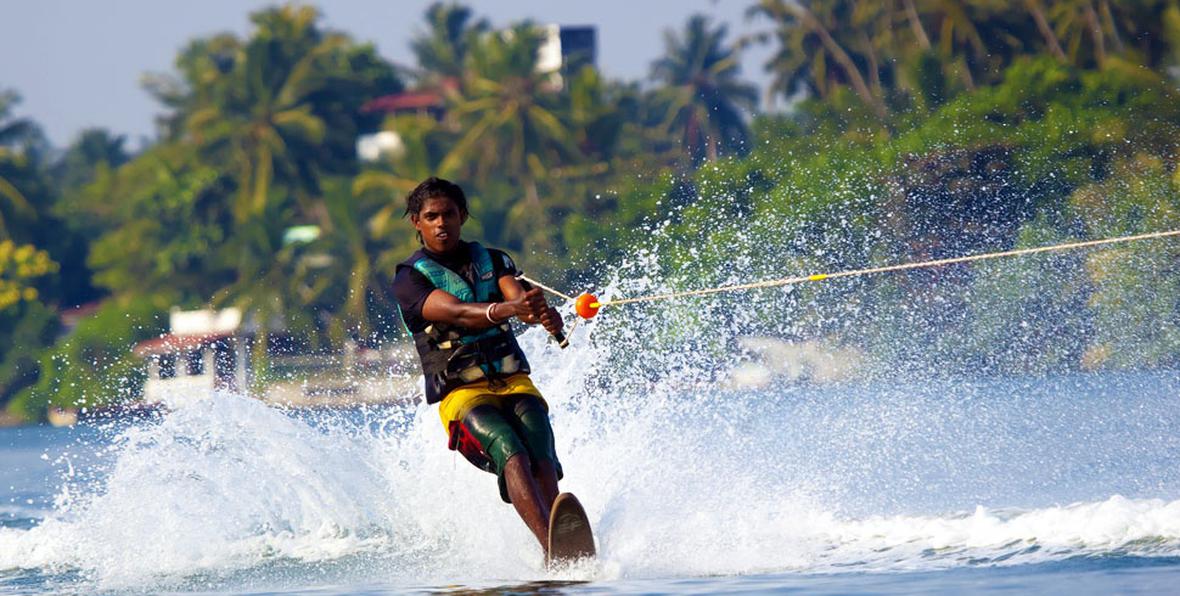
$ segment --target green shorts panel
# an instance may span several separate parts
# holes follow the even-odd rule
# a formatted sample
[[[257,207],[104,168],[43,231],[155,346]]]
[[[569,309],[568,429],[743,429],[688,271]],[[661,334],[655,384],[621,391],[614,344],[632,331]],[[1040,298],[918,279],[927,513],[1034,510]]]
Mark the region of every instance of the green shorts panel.
[[[516,454],[526,453],[534,467],[543,462],[552,462],[560,479],[564,475],[555,451],[554,438],[547,411],[541,401],[532,395],[508,396],[498,406],[485,404],[474,407],[464,416],[459,431],[474,441],[467,441],[467,449],[477,448],[486,459],[486,464],[468,453],[463,454],[475,465],[497,475],[502,499],[510,503],[503,474],[507,461]],[[464,450],[461,442],[459,449]]]

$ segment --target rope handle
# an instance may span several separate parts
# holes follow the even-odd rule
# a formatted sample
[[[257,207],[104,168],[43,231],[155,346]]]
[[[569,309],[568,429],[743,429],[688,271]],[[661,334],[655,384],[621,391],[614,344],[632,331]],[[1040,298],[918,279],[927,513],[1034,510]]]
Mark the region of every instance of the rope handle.
[[[569,300],[570,298],[550,288],[532,280],[520,273],[516,278],[521,283],[525,290],[531,289],[530,284],[535,285],[543,290],[551,292]],[[551,336],[557,343],[560,349],[564,349],[569,346],[569,341],[566,335],[561,330],[551,334]]]

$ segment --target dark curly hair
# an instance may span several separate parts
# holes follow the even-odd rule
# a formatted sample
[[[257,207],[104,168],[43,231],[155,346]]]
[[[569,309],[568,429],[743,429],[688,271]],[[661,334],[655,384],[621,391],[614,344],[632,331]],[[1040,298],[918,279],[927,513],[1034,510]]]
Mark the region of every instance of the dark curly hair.
[[[467,199],[461,187],[450,181],[435,177],[430,177],[423,181],[412,191],[406,196],[406,207],[404,216],[417,215],[421,210],[424,202],[431,197],[443,196],[448,198],[454,202],[462,214],[468,215]]]

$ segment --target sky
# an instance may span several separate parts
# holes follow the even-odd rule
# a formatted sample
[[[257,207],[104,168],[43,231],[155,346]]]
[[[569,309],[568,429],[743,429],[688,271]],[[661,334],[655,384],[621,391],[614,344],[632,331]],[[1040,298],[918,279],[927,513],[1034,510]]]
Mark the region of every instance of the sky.
[[[248,13],[277,2],[250,0],[84,0],[7,0],[0,12],[0,90],[16,90],[23,98],[15,113],[36,120],[56,147],[65,147],[83,128],[102,127],[127,136],[130,148],[138,147],[154,136],[153,119],[163,108],[141,88],[140,80],[144,73],[169,73],[178,50],[192,39],[230,30],[244,36],[249,32]],[[596,26],[598,31],[598,66],[608,77],[634,80],[646,78],[652,62],[663,54],[663,32],[668,29],[681,30],[691,13],[704,13],[729,26],[730,38],[767,29],[768,22],[748,19],[744,13],[753,0],[472,0],[465,3],[497,27],[528,18],[540,23]],[[324,15],[322,25],[349,33],[355,40],[373,42],[380,54],[397,64],[413,65],[409,42],[414,33],[425,29],[424,11],[432,0],[334,0],[315,3]],[[771,50],[761,47],[744,52],[742,76],[763,88],[768,78],[762,67]]]

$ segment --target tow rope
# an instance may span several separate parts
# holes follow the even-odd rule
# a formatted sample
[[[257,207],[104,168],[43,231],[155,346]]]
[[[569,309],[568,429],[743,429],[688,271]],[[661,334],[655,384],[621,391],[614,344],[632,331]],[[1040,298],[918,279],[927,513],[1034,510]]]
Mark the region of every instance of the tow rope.
[[[918,262],[827,273],[822,273],[701,289],[608,300],[600,300],[593,294],[586,292],[574,297],[522,275],[518,277],[556,296],[575,303],[575,310],[582,319],[592,319],[602,307],[677,299],[687,297],[772,287],[889,272],[936,267],[946,265],[1050,252],[1056,252],[1160,238],[1180,236],[1180,229],[1118,237],[996,252]]]

